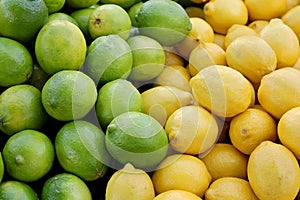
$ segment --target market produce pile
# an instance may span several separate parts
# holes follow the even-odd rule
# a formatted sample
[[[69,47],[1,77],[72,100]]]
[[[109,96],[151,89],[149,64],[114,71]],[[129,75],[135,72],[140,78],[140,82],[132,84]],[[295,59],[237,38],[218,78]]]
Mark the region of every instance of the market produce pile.
[[[256,200],[289,200],[300,199],[300,46],[300,0],[148,0],[0,0],[0,199],[38,199],[45,200],[56,199],[89,200],[93,199],[120,200],[201,200]]]

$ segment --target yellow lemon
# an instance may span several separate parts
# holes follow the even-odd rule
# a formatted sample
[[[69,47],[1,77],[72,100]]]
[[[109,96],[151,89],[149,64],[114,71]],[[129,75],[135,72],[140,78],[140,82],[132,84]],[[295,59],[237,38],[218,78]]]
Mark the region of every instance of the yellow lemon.
[[[135,167],[128,162],[122,169],[115,172],[110,178],[107,184],[106,188],[106,192],[105,196],[106,200],[122,200],[126,199],[137,200],[151,200],[155,197],[155,193],[153,185],[151,179],[147,173],[143,170],[134,168]]]
[[[226,52],[226,58],[228,66],[242,73],[246,77],[253,83],[259,83],[262,77],[267,74],[275,70],[277,65],[277,58],[275,52],[267,42],[257,36],[241,36],[235,40],[227,47]]]
[[[162,193],[156,196],[153,200],[185,200],[201,200],[201,198],[193,193],[187,191],[181,190],[169,190],[167,191]]]
[[[296,62],[293,66],[294,68],[299,69],[300,69],[300,56],[299,56]]]
[[[216,121],[212,115],[208,111],[201,107],[197,106],[185,106],[176,110],[168,119],[166,123],[165,129],[169,139],[169,141],[173,149],[179,152],[193,155],[200,154],[207,151],[216,141],[218,136],[218,125]]]
[[[213,181],[223,177],[236,177],[244,179],[246,179],[247,173],[247,168],[248,156],[247,156],[243,154],[234,147],[233,145],[225,143],[217,143],[209,152],[209,153],[202,158],[201,159],[205,164],[208,170],[212,177]]]
[[[260,33],[260,37],[263,39],[271,46],[275,53],[277,58],[277,67],[280,68],[285,67],[289,67],[293,66],[296,62],[299,56],[300,52],[299,45],[299,41],[296,35],[291,28],[283,23],[281,19],[277,18],[271,20]],[[280,37],[277,36],[280,35]]]
[[[225,51],[218,45],[212,42],[201,42],[197,47],[193,49],[190,55],[189,60],[188,68],[191,75],[191,76],[195,76],[200,70],[206,67],[213,65],[227,65],[226,60]]]
[[[184,190],[195,194],[200,197],[202,197],[209,186],[211,180],[211,176],[208,171],[204,163],[198,158],[191,155],[185,155],[175,154],[165,158],[158,167],[158,169],[154,172],[152,176],[152,180],[156,193],[159,194],[165,192],[169,190]]]
[[[165,65],[168,66],[174,66],[172,65],[179,66],[184,66],[184,62],[185,62],[183,58],[176,52],[175,48],[168,47],[164,47],[165,57]]]
[[[254,193],[248,181],[239,178],[233,177],[225,177],[216,180],[212,183],[208,189],[205,194],[205,199],[208,200],[221,200],[219,199],[226,200],[258,200],[258,199]]]
[[[298,5],[292,8],[284,14],[281,18],[283,22],[287,25],[294,31],[298,38],[299,41],[300,39],[300,25],[299,27],[300,19],[300,5]]]
[[[257,36],[257,33],[252,29],[245,25],[235,24],[229,28],[225,37],[225,48],[227,48],[232,41],[241,36],[249,35],[256,36]]]
[[[287,0],[286,12],[295,7],[299,5],[300,1],[298,0]]]
[[[274,143],[270,141],[264,141],[251,153],[249,159],[247,169],[249,181],[252,188],[257,197],[262,200],[285,200],[289,199],[294,200],[299,190],[300,180],[300,170],[298,162],[294,155],[284,146],[280,144]]]
[[[300,81],[300,71],[294,68],[290,67],[279,69],[266,75],[262,78],[260,86],[259,86],[257,94],[258,100],[261,106],[274,117],[278,119],[286,112],[292,108],[300,105],[300,87],[299,89]]]
[[[214,43],[218,45],[224,50],[226,49],[225,46],[225,35],[223,34],[214,33]]]
[[[212,65],[201,70],[198,74],[191,78],[190,83],[195,98],[199,104],[199,105],[204,107],[214,114],[221,117],[232,117],[243,112],[252,104],[253,100],[254,89],[247,79],[238,71],[226,66],[218,65]]]
[[[244,0],[245,4],[247,7],[249,13],[249,17],[251,21],[256,20],[269,20],[273,18],[279,17],[285,13],[287,5],[287,0],[262,0],[264,1],[258,0]]]
[[[249,27],[256,31],[256,33],[257,33],[259,34],[262,29],[270,22],[266,20],[255,20],[251,22],[248,24],[248,28]]]
[[[248,20],[248,13],[246,5],[245,6],[244,1],[240,0],[210,0],[209,2],[205,4],[203,8],[204,12],[205,20],[211,25],[215,32],[223,34],[226,34],[227,30],[234,24],[246,24]]]
[[[263,141],[269,140],[270,141],[275,141],[277,137],[277,130],[276,123],[272,116],[265,111],[261,109],[255,108],[249,108],[244,112],[232,118],[230,125],[229,132],[230,140],[237,149],[243,153],[248,155]]]
[[[197,17],[204,18],[204,12],[202,8],[192,5],[190,6],[185,7],[185,11],[186,11],[189,17]],[[201,1],[203,0],[199,0]]]
[[[294,153],[298,160],[299,158],[300,160],[300,148],[299,144],[300,140],[300,107],[295,107],[286,112],[280,119],[278,123],[278,136],[282,144],[288,148]]]

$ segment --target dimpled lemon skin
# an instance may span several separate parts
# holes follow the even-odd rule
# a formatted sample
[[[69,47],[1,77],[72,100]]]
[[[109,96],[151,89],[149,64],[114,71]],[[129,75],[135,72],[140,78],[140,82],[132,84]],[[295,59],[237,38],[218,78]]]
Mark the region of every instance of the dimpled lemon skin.
[[[249,159],[247,168],[248,178],[251,186],[254,192],[259,199],[263,200],[267,200],[271,199],[276,200],[293,200],[296,196],[299,190],[300,180],[300,170],[298,162],[296,158],[291,151],[284,146],[280,144],[274,143],[270,141],[264,141],[251,153]]]

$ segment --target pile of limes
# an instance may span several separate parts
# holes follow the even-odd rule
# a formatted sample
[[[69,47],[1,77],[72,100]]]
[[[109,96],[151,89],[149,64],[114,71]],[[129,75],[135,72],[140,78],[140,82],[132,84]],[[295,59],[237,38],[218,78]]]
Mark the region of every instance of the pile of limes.
[[[300,199],[300,45],[300,0],[147,0],[1,0],[0,5],[0,200],[34,199],[89,200],[96,199],[119,200],[271,200],[291,200]]]

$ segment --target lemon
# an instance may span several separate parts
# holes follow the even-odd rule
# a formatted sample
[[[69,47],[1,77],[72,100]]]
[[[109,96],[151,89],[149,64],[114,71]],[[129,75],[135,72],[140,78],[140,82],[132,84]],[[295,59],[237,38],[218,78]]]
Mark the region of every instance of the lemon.
[[[300,97],[300,90],[298,86],[300,83],[300,71],[294,68],[286,67],[287,68],[278,69],[271,73],[266,75],[262,78],[260,86],[259,86],[257,94],[258,100],[261,106],[274,117],[279,120],[281,116],[290,109],[300,105],[300,103],[298,100]]]
[[[244,0],[245,4],[248,10],[249,16],[249,18],[251,21],[256,20],[270,20],[273,18],[280,17],[285,13],[287,5],[287,0],[263,0],[265,1],[257,0]]]
[[[205,199],[208,200],[216,200],[220,199],[225,200],[233,200],[231,199],[238,200],[258,200],[258,199],[254,193],[248,181],[245,180],[240,178],[232,177],[225,177],[217,179],[213,182],[212,183],[208,189],[205,194]]]
[[[249,159],[247,169],[249,181],[252,188],[257,197],[262,200],[272,199],[276,200],[283,199],[294,199],[299,191],[300,179],[300,170],[299,165],[297,160],[290,150],[289,150],[284,146],[280,144],[274,143],[270,141],[264,141],[251,153]]]
[[[300,160],[300,150],[298,141],[300,140],[298,132],[299,131],[298,127],[299,125],[298,120],[300,116],[299,113],[300,107],[294,107],[283,114],[278,123],[278,136],[282,144],[288,148],[294,153],[298,160],[299,158]]]
[[[39,32],[36,39],[35,44],[35,54],[38,62],[41,68],[47,73],[51,75],[59,71],[64,70],[78,70],[84,62],[87,47],[86,46],[86,42],[83,34],[79,28],[74,24],[68,21],[64,20],[54,20],[44,25]]]
[[[156,171],[154,171],[152,176],[152,180],[156,193],[159,194],[171,190],[182,190],[190,192],[195,194],[200,197],[202,197],[209,186],[211,180],[211,176],[208,171],[204,163],[198,158],[191,155],[179,154],[175,154],[167,157],[161,162]]]
[[[300,1],[299,3],[299,0],[287,0],[286,12],[287,12],[291,9],[299,5]]]
[[[8,174],[17,180],[28,182],[36,181],[46,175],[50,170],[53,164],[55,154],[53,145],[50,139],[46,135],[41,132],[33,130],[27,129],[28,130],[21,131],[11,136],[5,144],[3,150],[3,159],[6,170]]]
[[[227,35],[222,34],[214,33],[214,40],[213,42],[218,45],[224,50],[226,50],[225,43],[225,36]]]
[[[248,27],[252,28],[258,35],[260,32],[269,22],[268,20],[255,20],[251,22],[248,24]]]
[[[165,55],[165,65],[168,66],[174,66],[172,65],[179,66],[184,66],[185,62],[185,60],[177,53],[175,48],[164,47]]]
[[[106,189],[105,200],[122,200],[126,199],[137,200],[153,200],[155,194],[154,187],[151,180],[150,176],[144,171],[140,169],[136,169],[134,166],[129,163],[127,163],[123,168],[113,173],[109,180],[107,184]]]
[[[225,48],[227,48],[229,46],[232,41],[241,36],[250,35],[254,36],[258,36],[258,34],[252,29],[245,25],[235,24],[229,28],[225,37],[225,42],[224,40]]]
[[[88,200],[92,200],[92,196],[90,191],[88,187],[85,182],[78,177],[72,174],[67,173],[63,173],[57,174],[49,178],[44,182],[41,193],[41,199],[46,200],[50,199],[63,200],[68,199],[77,200],[81,200],[83,199]]]
[[[226,34],[228,29],[229,28],[234,24],[240,24],[244,25],[247,23],[248,19],[248,11],[246,6],[242,0],[212,0],[208,2],[203,6],[205,20],[210,24],[215,32],[222,34]]]
[[[230,125],[229,132],[230,140],[235,147],[240,151],[245,154],[250,155],[253,150],[263,141],[269,140],[274,142],[277,138],[277,127],[276,123],[272,116],[265,111],[261,109],[255,108],[249,108],[244,112],[232,118]]]
[[[18,199],[22,198],[23,199],[34,200],[38,200],[39,199],[37,194],[33,189],[32,187],[27,184],[20,181],[12,180],[8,180],[6,181],[1,183],[0,186],[0,199],[5,200]]]
[[[197,47],[193,49],[189,57],[188,69],[191,75],[191,76],[195,76],[199,71],[209,66],[214,65],[225,65],[227,64],[226,60],[225,51],[218,45],[212,42],[201,42]]]
[[[166,132],[168,135],[169,141],[173,149],[177,151],[177,152],[195,155],[200,154],[207,151],[216,142],[218,135],[218,126],[216,121],[212,115],[208,111],[201,107],[197,106],[185,106],[176,110],[167,120],[165,127]]]
[[[141,94],[144,106],[144,112],[149,115],[156,119],[162,126],[164,126],[167,120],[172,113],[179,108],[184,106],[191,105],[193,104],[194,100],[194,99],[191,93],[182,90],[172,86],[157,86],[146,90]]]
[[[298,25],[300,22],[300,17],[299,19],[300,13],[300,5],[298,5],[292,8],[284,14],[281,18],[284,23],[285,24],[289,26],[294,32],[297,36],[298,40],[300,40],[300,27]]]
[[[181,199],[188,200],[201,200],[201,198],[193,193],[183,190],[168,190],[168,191],[161,193],[154,198],[153,200],[183,200]]]
[[[248,80],[238,71],[226,66],[218,65],[212,65],[201,70],[198,74],[191,78],[190,83],[195,98],[199,104],[209,110],[211,113],[220,117],[232,117],[245,111],[251,104],[253,100],[254,89]]]
[[[203,19],[204,17],[204,12],[202,8],[196,6],[196,5],[193,5],[185,7],[185,10],[190,18],[193,17],[198,17]]]
[[[65,4],[66,0],[44,0],[45,3],[48,9],[48,12],[49,14],[57,12],[61,10]]]

